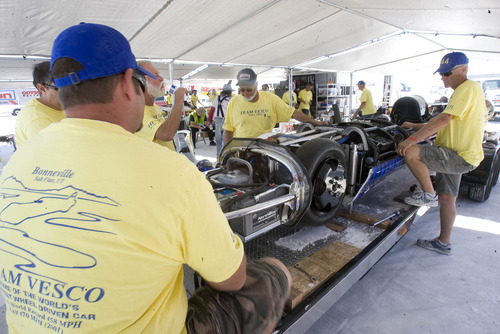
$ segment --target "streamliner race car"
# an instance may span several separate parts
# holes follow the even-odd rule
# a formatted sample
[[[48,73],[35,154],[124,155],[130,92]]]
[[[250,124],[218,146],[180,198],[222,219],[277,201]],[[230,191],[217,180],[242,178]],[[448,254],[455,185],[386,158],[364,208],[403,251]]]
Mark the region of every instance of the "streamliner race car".
[[[220,155],[218,167],[206,172],[206,177],[212,185],[220,205],[234,232],[247,241],[282,224],[293,228],[299,223],[316,226],[331,222],[340,207],[350,205],[393,171],[404,165],[404,158],[396,153],[397,145],[410,136],[412,132],[400,126],[405,121],[422,122],[427,120],[427,104],[420,106],[419,101],[409,100],[393,107],[390,118],[386,115],[371,119],[320,126],[303,123],[292,134],[276,133],[264,139],[235,138],[226,145]],[[498,139],[484,143],[490,147],[485,149],[485,166],[477,168],[478,173],[467,179],[469,183],[469,197],[476,200],[486,200],[492,187],[496,182],[500,168]]]

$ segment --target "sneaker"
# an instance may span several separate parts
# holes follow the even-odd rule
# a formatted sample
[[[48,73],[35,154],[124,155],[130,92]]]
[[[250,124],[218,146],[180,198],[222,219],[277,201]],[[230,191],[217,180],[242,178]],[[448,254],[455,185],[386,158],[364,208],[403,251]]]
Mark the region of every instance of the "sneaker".
[[[426,192],[420,191],[415,191],[411,196],[404,199],[404,203],[415,206],[425,206],[434,207],[438,206],[438,196],[436,195],[432,195]]]
[[[211,141],[210,144],[210,146],[216,146],[216,143],[213,141]]]
[[[451,244],[446,244],[442,243],[436,236],[436,238],[428,240],[420,239],[417,240],[417,245],[421,247],[426,249],[435,251],[439,253],[447,255],[451,255]]]

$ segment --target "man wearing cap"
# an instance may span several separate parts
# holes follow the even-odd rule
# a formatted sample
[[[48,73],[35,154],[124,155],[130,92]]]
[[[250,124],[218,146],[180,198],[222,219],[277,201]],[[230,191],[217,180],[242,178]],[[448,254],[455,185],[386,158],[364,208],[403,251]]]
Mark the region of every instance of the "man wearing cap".
[[[311,83],[307,83],[305,88],[299,91],[298,100],[300,102],[299,109],[300,110],[306,115],[310,115],[310,104],[311,106],[313,96],[312,91],[312,85]]]
[[[197,90],[193,90],[192,92],[191,99],[190,97],[191,104],[193,107],[193,109],[196,109],[198,106],[199,99],[197,95]]]
[[[352,117],[353,119],[358,117],[361,111],[361,116],[366,116],[373,115],[376,113],[376,109],[373,100],[371,91],[366,88],[366,86],[365,82],[361,80],[357,83],[358,89],[363,92],[362,93],[360,99],[361,104],[360,105],[355,112]]]
[[[286,122],[293,118],[301,122],[309,122],[318,125],[324,125],[329,123],[322,121],[318,121],[306,115],[297,109],[289,106],[281,99],[277,96],[269,92],[262,91],[258,91],[257,87],[257,76],[252,69],[247,68],[240,71],[237,76],[237,84],[240,88],[241,95],[232,98],[228,105],[228,111],[224,125],[225,133],[225,143],[228,143],[233,137],[248,138],[256,138],[265,133],[271,132],[277,123],[282,122]]]
[[[210,112],[209,117],[209,122],[213,123],[214,127],[216,147],[216,157],[219,157],[223,146],[224,140],[224,131],[223,126],[227,112],[228,104],[231,99],[231,97],[233,90],[230,84],[224,84],[221,92],[213,102]]]
[[[145,74],[156,80],[156,76],[138,66],[127,39],[117,31],[104,25],[83,23],[64,30],[56,39],[52,47],[51,74],[67,117],[40,132],[35,140],[27,141],[12,157],[0,176],[0,228],[4,242],[0,243],[0,260],[3,280],[0,289],[8,301],[6,318],[10,333],[46,333],[67,331],[68,325],[83,333],[176,333],[195,332],[201,327],[212,333],[236,332],[235,327],[242,327],[244,332],[258,333],[275,326],[280,317],[287,296],[290,280],[285,266],[275,259],[265,259],[246,264],[242,242],[232,232],[204,176],[185,157],[133,134],[141,127],[144,111]],[[190,306],[187,322],[188,302],[183,282],[183,263],[196,270],[208,283]],[[176,100],[182,101],[183,90],[175,91]],[[22,298],[11,298],[15,291],[21,292]],[[228,308],[229,312],[222,312],[218,301]],[[251,321],[241,325],[239,316]],[[244,298],[247,308],[238,304]]]
[[[427,240],[419,239],[417,245],[449,256],[451,252],[450,236],[456,215],[456,200],[459,190],[461,175],[475,169],[483,159],[482,141],[487,116],[484,93],[477,82],[467,79],[468,65],[469,61],[465,54],[458,52],[452,52],[442,58],[440,66],[435,73],[439,73],[446,88],[451,87],[454,91],[444,111],[425,124],[408,123],[404,125],[419,130],[397,146],[398,153],[405,157],[406,162],[412,172],[420,183],[421,189],[415,192],[412,196],[405,199],[406,203],[417,206],[440,206],[440,234],[437,238]],[[437,133],[434,146],[415,144]],[[431,182],[429,170],[436,171],[435,189]]]
[[[154,103],[156,97],[164,96],[164,79],[154,65],[149,61],[139,61],[138,65],[155,75],[156,79],[146,76],[145,108],[141,131],[136,132],[136,135],[149,141],[153,141],[170,149],[175,152],[175,147],[172,140],[179,127],[183,111],[182,99],[176,99],[169,116],[166,121],[158,105]],[[187,92],[186,88],[179,87],[183,94]]]
[[[30,100],[21,110],[17,116],[15,130],[15,142],[18,148],[27,140],[51,124],[60,121],[66,117],[61,105],[57,96],[57,88],[53,83],[49,74],[50,62],[46,61],[33,65],[33,84],[40,94],[40,97]]]

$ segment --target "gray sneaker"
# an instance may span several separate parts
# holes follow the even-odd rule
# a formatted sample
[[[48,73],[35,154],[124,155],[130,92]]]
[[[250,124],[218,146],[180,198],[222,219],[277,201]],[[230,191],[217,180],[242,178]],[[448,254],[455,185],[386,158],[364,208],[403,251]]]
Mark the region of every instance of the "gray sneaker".
[[[426,249],[435,251],[439,253],[447,255],[451,255],[451,244],[443,244],[440,240],[439,242],[438,237],[436,237],[436,238],[428,240],[420,239],[417,240],[417,245],[421,247]]]
[[[416,191],[411,196],[404,199],[404,203],[415,206],[425,206],[434,207],[438,206],[438,196],[436,195],[432,195],[426,192],[420,191]]]

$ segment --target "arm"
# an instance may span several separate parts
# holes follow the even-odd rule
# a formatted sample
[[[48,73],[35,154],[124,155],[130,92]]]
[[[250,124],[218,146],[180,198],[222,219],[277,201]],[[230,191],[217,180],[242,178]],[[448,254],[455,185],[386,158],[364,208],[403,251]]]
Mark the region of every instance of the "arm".
[[[353,118],[356,118],[360,112],[364,107],[366,104],[366,102],[362,102],[353,115],[352,119]]]
[[[401,126],[404,128],[412,129],[417,130],[421,129],[421,128],[427,124],[428,123],[420,123],[404,122]]]
[[[437,133],[438,131],[447,126],[454,116],[447,113],[443,113],[431,119],[428,123],[424,124],[418,131],[411,136],[414,140],[409,138],[402,142],[398,146],[398,154],[405,156],[406,151],[412,146],[416,144],[420,141],[428,137]]]
[[[225,130],[224,133],[224,143],[226,144],[233,138],[234,134],[234,132],[233,131]]]
[[[291,117],[301,122],[307,122],[312,123],[316,125],[328,125],[329,123],[325,121],[318,121],[309,116],[306,115],[302,112],[297,109],[295,109]]]
[[[218,283],[207,281],[208,284],[213,288],[220,291],[234,291],[238,290],[242,288],[246,280],[246,254],[242,260],[241,264],[237,270],[232,276],[227,279],[223,281]]]
[[[164,141],[168,141],[172,140],[179,127],[179,126],[183,112],[183,99],[184,95],[188,90],[180,86],[175,92],[175,102],[173,106],[170,114],[168,118],[162,124],[155,133],[155,137],[160,140]]]

